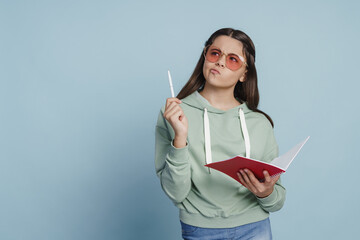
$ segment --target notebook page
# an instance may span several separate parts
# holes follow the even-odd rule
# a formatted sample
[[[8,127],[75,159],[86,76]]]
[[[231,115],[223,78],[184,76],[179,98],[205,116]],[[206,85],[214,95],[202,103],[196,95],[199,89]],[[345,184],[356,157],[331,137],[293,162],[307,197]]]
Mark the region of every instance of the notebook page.
[[[288,167],[296,156],[303,146],[307,141],[309,138],[308,136],[306,139],[295,146],[287,152],[275,159],[270,163],[277,166],[285,170],[286,171]]]

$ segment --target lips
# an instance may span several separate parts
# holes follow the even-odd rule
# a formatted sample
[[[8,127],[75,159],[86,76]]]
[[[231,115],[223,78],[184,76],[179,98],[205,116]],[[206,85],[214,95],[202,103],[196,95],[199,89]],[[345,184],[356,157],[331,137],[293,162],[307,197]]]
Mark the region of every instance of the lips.
[[[214,74],[219,74],[221,73],[217,70],[213,68],[209,70],[211,71],[210,72]]]

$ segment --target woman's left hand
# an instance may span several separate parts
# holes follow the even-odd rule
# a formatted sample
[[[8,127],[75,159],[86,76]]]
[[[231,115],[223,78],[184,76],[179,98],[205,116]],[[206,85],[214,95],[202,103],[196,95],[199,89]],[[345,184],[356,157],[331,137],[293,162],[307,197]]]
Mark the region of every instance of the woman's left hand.
[[[273,192],[275,183],[279,180],[280,176],[280,175],[277,176],[272,178],[266,170],[264,172],[265,180],[264,182],[260,182],[250,170],[246,169],[242,169],[238,172],[238,176],[242,184],[250,191],[258,197],[260,198],[264,198],[268,196]]]

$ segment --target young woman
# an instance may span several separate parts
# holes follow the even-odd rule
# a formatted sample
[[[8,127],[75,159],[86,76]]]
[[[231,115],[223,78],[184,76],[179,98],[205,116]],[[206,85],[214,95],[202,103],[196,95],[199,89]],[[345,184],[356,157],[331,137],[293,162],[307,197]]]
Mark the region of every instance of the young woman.
[[[278,148],[273,131],[273,122],[269,116],[257,108],[259,100],[255,62],[255,50],[253,42],[244,32],[229,28],[225,28],[214,32],[206,42],[203,51],[192,75],[176,98],[168,98],[159,115],[156,128],[156,144],[155,165],[157,174],[161,181],[161,186],[168,196],[179,209],[182,229],[182,235],[184,239],[272,239],[269,218],[269,212],[277,211],[283,206],[285,198],[285,189],[280,183],[279,177],[272,178],[265,170],[265,182],[259,182],[249,169],[241,169],[237,175],[242,184],[222,173],[203,166],[209,163],[224,160],[239,155],[262,160],[268,162],[278,156]]]

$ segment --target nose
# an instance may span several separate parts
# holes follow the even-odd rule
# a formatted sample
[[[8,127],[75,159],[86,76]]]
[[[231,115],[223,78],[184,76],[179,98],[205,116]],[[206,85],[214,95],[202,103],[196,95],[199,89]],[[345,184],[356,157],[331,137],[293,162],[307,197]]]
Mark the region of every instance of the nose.
[[[225,66],[224,60],[225,62],[224,56],[226,59],[226,57],[223,53],[215,64],[220,67],[222,68],[226,67]]]

